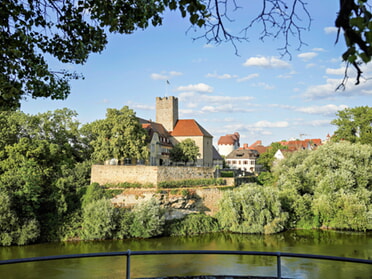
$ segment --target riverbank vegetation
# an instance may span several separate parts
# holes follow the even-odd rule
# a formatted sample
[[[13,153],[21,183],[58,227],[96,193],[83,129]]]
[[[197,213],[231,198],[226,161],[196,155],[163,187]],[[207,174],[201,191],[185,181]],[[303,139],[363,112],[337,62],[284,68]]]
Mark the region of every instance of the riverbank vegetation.
[[[256,183],[248,183],[230,190],[225,190],[219,205],[220,210],[214,217],[203,214],[192,214],[182,219],[170,221],[165,219],[165,211],[154,198],[131,209],[116,207],[109,201],[116,189],[108,189],[97,184],[89,184],[91,159],[94,149],[91,145],[94,135],[89,125],[81,127],[75,119],[76,113],[65,109],[32,116],[19,112],[0,112],[0,245],[22,245],[41,241],[81,240],[143,238],[165,235],[185,235],[219,231],[227,231],[239,233],[249,233],[270,234],[296,228],[328,228],[344,230],[363,231],[372,230],[372,144],[343,142],[331,143],[318,147],[315,151],[301,151],[290,153],[287,158],[272,165],[271,172],[261,174]],[[134,186],[127,184],[124,188]]]

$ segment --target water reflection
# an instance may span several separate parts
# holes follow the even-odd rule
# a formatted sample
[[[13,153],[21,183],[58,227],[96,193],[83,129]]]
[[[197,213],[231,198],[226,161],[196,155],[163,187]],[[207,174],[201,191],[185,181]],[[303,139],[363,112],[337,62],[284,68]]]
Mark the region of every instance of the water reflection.
[[[0,258],[5,259],[65,254],[89,253],[111,251],[125,251],[129,249],[133,251],[148,250],[214,250],[277,251],[363,258],[370,259],[372,255],[372,233],[357,233],[326,231],[294,231],[273,235],[249,235],[217,233],[194,237],[179,237],[136,240],[89,242],[52,243],[15,247],[0,247]],[[155,256],[133,256],[131,272],[133,277],[141,277],[179,275],[237,275],[276,276],[276,259],[272,257],[245,256],[193,255],[157,255]],[[75,259],[4,266],[0,266],[0,278],[121,278],[125,278],[125,257]],[[361,278],[372,279],[372,267],[367,265],[302,259],[282,258],[282,276],[294,278]]]

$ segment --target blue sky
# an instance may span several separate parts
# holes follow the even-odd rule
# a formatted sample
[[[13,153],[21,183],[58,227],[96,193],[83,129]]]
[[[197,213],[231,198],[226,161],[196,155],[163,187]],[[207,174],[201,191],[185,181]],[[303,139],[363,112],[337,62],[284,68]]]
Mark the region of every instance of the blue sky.
[[[223,135],[238,132],[241,136],[241,142],[250,144],[261,139],[266,146],[275,141],[294,138],[325,138],[328,133],[332,134],[336,127],[330,124],[337,111],[349,107],[371,105],[372,95],[372,81],[364,78],[359,86],[354,86],[354,75],[350,73],[350,78],[345,91],[334,91],[344,75],[344,65],[341,60],[341,55],[346,50],[342,37],[336,45],[336,29],[333,28],[339,1],[326,1],[312,0],[308,6],[312,18],[311,29],[302,31],[302,39],[306,44],[297,49],[298,43],[294,38],[291,42],[291,57],[281,57],[279,49],[283,44],[283,39],[271,39],[259,40],[261,26],[254,26],[248,35],[249,42],[237,43],[238,56],[230,43],[223,43],[217,46],[208,44],[203,39],[193,40],[194,37],[202,34],[202,30],[190,30],[186,33],[190,25],[187,20],[181,19],[178,12],[166,12],[163,26],[136,31],[133,35],[110,35],[108,45],[102,53],[92,55],[84,66],[63,65],[51,60],[51,67],[57,70],[63,68],[82,73],[86,79],[71,82],[72,92],[66,101],[54,101],[46,99],[27,99],[22,102],[21,111],[32,114],[67,107],[76,111],[80,122],[85,123],[104,118],[107,108],[120,108],[126,105],[133,109],[139,117],[155,120],[155,97],[174,96],[179,97],[180,119],[195,119],[214,136],[214,144]],[[254,7],[245,8],[236,14],[237,21],[233,25],[228,26],[229,30],[240,30],[243,21],[253,17],[254,11],[260,8],[261,1],[257,1]],[[365,78],[372,78],[372,65],[363,66]],[[249,2],[239,0],[241,4]]]

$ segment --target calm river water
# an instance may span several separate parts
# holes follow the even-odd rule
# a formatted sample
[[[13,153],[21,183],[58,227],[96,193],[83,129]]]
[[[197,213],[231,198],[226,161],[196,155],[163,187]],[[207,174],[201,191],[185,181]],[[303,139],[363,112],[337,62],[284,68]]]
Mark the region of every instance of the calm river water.
[[[193,237],[168,237],[140,240],[55,243],[39,244],[20,247],[0,247],[0,259],[6,259],[67,254],[88,253],[112,251],[125,251],[129,249],[133,251],[158,250],[223,250],[287,252],[313,254],[372,259],[372,234],[328,231],[305,231],[299,230],[273,235],[248,235],[216,233]],[[276,259],[272,257],[241,256],[195,255],[157,255],[153,256],[132,256],[131,278],[177,275],[237,275],[276,276]],[[55,261],[28,263],[0,266],[0,278],[108,278],[125,278],[125,257],[74,259]],[[363,278],[372,279],[372,265],[326,261],[302,259],[282,258],[282,276],[288,278],[324,278],[328,279],[353,278]]]

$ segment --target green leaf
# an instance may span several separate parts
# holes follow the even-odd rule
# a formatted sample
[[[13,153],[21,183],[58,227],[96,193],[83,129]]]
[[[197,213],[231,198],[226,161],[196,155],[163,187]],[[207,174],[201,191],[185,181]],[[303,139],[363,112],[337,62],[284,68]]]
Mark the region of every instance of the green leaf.
[[[371,57],[364,53],[364,52],[360,54],[359,55],[361,59],[362,59],[364,63],[367,63],[371,61]]]
[[[198,20],[199,16],[197,14],[193,14],[190,18],[190,22],[193,24],[196,24]]]

